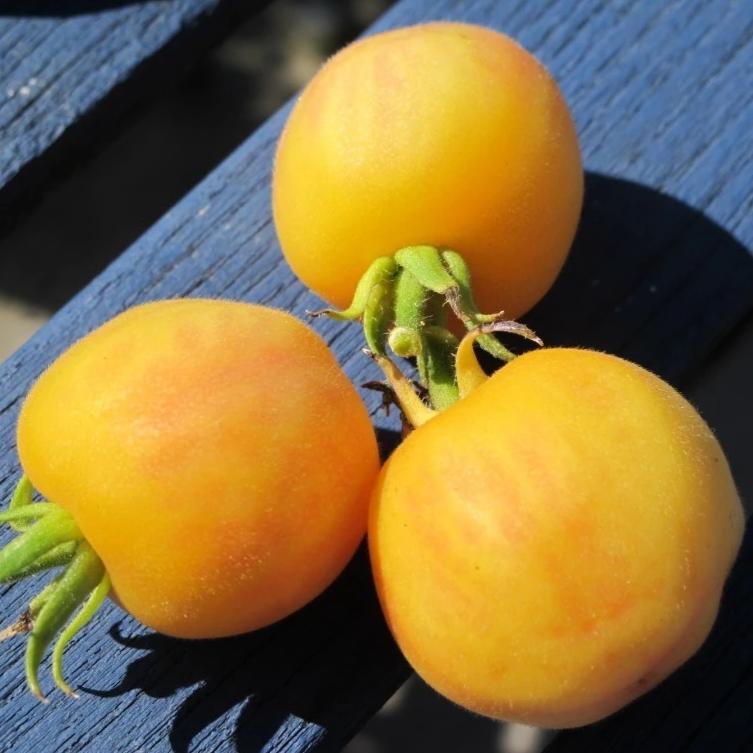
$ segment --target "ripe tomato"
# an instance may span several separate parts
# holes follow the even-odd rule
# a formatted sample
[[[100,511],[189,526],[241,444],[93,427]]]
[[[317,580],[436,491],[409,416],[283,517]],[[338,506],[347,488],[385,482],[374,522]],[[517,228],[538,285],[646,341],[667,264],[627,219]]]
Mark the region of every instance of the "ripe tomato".
[[[366,409],[324,342],[309,327],[282,311],[243,303],[196,299],[155,302],[128,310],[75,344],[42,375],[25,400],[18,424],[18,448],[22,467],[35,487],[70,516],[107,571],[118,603],[144,624],[171,636],[206,638],[243,633],[279,620],[317,596],[342,570],[365,533],[369,494],[379,467],[377,445]]]
[[[546,349],[521,355],[464,398],[414,431],[385,464],[372,500],[368,541],[379,596],[392,632],[413,667],[432,686],[454,701],[484,715],[552,727],[571,727],[594,721],[621,707],[659,682],[697,650],[715,620],[722,588],[740,544],[744,522],[742,508],[722,450],[703,420],[679,394],[651,373],[614,356],[577,349]]]
[[[409,245],[449,246],[463,255],[471,267],[480,308],[516,317],[534,305],[550,287],[561,268],[572,242],[582,202],[583,178],[576,133],[566,105],[552,77],[535,58],[507,36],[479,26],[441,22],[399,29],[359,40],[333,57],[305,88],[288,119],[277,149],[273,186],[274,215],[281,246],[292,269],[311,288],[338,308],[348,305],[358,281],[373,260]]]

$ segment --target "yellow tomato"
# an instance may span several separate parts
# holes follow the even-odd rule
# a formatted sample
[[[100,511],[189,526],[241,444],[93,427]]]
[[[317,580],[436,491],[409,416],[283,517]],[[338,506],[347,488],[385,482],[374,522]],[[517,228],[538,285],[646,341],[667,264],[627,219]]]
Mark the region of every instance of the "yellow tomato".
[[[489,716],[553,727],[579,726],[611,713],[655,685],[697,650],[716,617],[722,588],[739,547],[744,524],[742,508],[722,450],[697,412],[667,384],[638,366],[609,355],[577,349],[546,349],[520,356],[463,399],[413,432],[386,463],[373,497],[369,531],[370,552],[380,599],[393,634],[415,670],[432,686],[457,703]]]
[[[24,402],[18,426],[18,448],[23,468],[41,494],[71,513],[86,540],[103,561],[119,603],[144,624],[170,635],[193,638],[224,636],[253,630],[282,618],[318,595],[340,573],[365,533],[369,494],[379,467],[374,433],[362,402],[323,341],[301,322],[283,312],[249,304],[209,300],[177,300],[147,304],[125,312],[75,344],[43,374]]]
[[[382,33],[356,42],[333,57],[306,87],[290,115],[277,149],[273,187],[274,216],[282,249],[294,272],[312,289],[337,307],[347,306],[360,277],[374,259],[409,245],[447,246],[461,253],[470,265],[480,306],[489,311],[504,309],[511,318],[524,313],[544,295],[559,272],[573,239],[582,202],[583,178],[576,133],[566,105],[552,77],[534,57],[507,36],[482,27],[457,23],[432,23]]]

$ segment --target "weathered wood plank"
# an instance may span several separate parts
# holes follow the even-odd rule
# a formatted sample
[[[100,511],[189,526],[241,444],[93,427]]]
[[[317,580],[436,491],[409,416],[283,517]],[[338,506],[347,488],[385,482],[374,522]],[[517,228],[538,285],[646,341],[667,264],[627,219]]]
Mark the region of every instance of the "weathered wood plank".
[[[742,127],[753,117],[753,8],[750,4],[640,1],[557,4],[540,1],[425,3],[405,0],[376,25],[379,29],[441,16],[476,21],[506,30],[540,55],[561,82],[575,112],[589,174],[585,213],[572,259],[556,288],[529,318],[550,343],[576,343],[607,348],[635,359],[677,381],[699,364],[753,303],[753,223],[750,191],[753,130]],[[3,702],[0,706],[0,748],[61,751],[287,751],[336,750],[407,673],[379,618],[363,556],[324,597],[291,619],[254,635],[217,643],[187,644],[151,635],[111,607],[70,651],[70,673],[103,698],[85,692],[78,704],[59,700],[43,710],[26,696],[21,679],[21,656],[17,646],[4,646],[0,658]],[[269,177],[273,147],[285,114],[283,109],[72,302],[0,370],[0,492],[7,496],[17,472],[12,433],[20,399],[41,369],[72,340],[132,303],[166,296],[207,295],[266,302],[300,313],[318,303],[292,276],[279,255],[269,211]],[[740,633],[724,628],[736,620],[745,632],[753,619],[753,602],[747,593],[730,591],[721,625],[698,661],[716,669],[709,677],[714,693],[691,683],[681,704],[664,687],[643,701],[646,717],[661,721],[666,750],[683,750],[672,730],[687,723],[682,705],[697,703],[710,713],[705,734],[716,735],[730,720],[725,709],[736,708],[735,724],[747,725],[753,703],[744,678],[748,664]],[[357,383],[376,374],[360,354],[357,328],[317,322],[351,376]],[[5,588],[0,605],[6,621],[19,613],[29,595],[28,585]],[[748,541],[735,583],[751,582],[751,546]],[[630,740],[622,717],[615,717],[603,734]],[[731,706],[706,707],[697,692],[714,702],[728,695]],[[743,657],[735,675],[736,650]],[[117,638],[116,624],[128,638]]]
[[[70,165],[112,130],[130,107],[156,93],[245,16],[262,4],[233,0],[151,0],[145,3],[86,0],[50,2],[46,0],[0,0],[0,232],[10,225],[19,206],[34,199],[45,188],[54,172]]]

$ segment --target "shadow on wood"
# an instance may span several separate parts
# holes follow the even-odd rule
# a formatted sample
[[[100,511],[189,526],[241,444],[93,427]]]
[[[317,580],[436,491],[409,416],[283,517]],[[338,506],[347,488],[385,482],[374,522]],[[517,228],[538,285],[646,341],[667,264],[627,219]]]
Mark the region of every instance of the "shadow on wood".
[[[706,358],[708,353],[753,306],[753,256],[731,234],[697,210],[680,201],[648,187],[614,177],[587,172],[585,202],[581,222],[569,260],[552,290],[528,316],[522,318],[550,345],[574,345],[607,350],[637,362],[671,380],[686,376]]]

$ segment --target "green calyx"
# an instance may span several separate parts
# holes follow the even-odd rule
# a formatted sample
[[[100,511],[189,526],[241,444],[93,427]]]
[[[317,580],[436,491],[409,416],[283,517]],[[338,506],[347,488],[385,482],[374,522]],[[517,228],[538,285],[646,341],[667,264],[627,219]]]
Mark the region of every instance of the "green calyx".
[[[475,357],[474,343],[502,362],[508,362],[516,356],[494,336],[500,332],[517,334],[542,345],[540,339],[524,325],[504,319],[503,313],[484,314],[479,311],[473,293],[469,268],[459,253],[426,245],[405,247],[390,257],[381,257],[374,261],[358,283],[351,305],[343,311],[328,309],[314,313],[345,321],[361,320],[370,354],[383,370],[394,401],[400,406],[405,423],[415,427],[452,405],[482,380],[483,372]],[[392,362],[387,355],[388,348],[398,357],[415,358],[421,386],[428,396],[428,405],[419,397],[410,381]],[[447,326],[450,311],[469,333],[460,342]]]
[[[62,669],[63,653],[70,640],[87,624],[109,593],[110,582],[101,560],[87,542],[70,514],[57,504],[33,501],[33,488],[25,475],[18,484],[7,510],[0,513],[0,523],[7,523],[20,534],[0,550],[0,582],[6,583],[51,570],[58,570],[57,574],[34,598],[17,622],[0,632],[0,641],[21,634],[28,634],[25,663],[27,684],[32,693],[42,701],[47,702],[39,686],[38,669],[47,648],[59,632],[52,654],[53,677],[58,688],[73,698],[75,694],[64,679]]]

